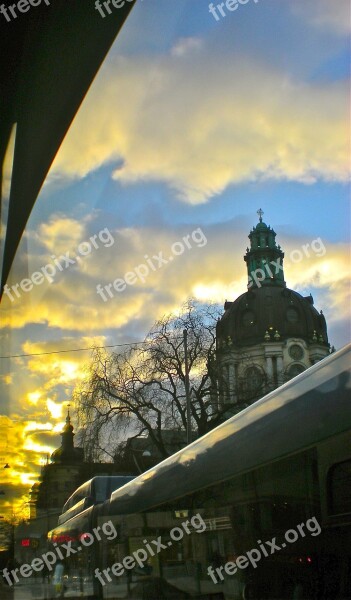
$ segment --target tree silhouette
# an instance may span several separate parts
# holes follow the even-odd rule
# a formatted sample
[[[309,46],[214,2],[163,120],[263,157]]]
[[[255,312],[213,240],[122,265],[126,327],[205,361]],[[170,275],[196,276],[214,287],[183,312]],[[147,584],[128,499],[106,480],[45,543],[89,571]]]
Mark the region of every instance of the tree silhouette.
[[[183,331],[187,330],[192,428],[194,438],[203,435],[221,422],[230,405],[221,408],[217,398],[219,381],[221,389],[225,389],[227,383],[216,368],[215,352],[216,346],[216,322],[221,313],[218,305],[205,305],[189,300],[182,308],[178,315],[168,315],[156,322],[142,344],[133,346],[122,352],[110,353],[98,349],[94,352],[87,377],[75,392],[75,398],[81,430],[80,443],[84,445],[86,456],[91,459],[101,459],[106,449],[110,456],[114,447],[128,437],[147,435],[162,458],[170,454],[163,431],[186,431],[185,358],[184,354]]]

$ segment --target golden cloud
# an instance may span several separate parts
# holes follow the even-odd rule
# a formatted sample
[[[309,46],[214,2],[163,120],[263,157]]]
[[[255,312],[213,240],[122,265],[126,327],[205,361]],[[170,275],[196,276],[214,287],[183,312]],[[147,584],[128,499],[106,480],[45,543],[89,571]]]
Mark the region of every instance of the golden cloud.
[[[233,299],[245,291],[247,282],[246,267],[242,259],[242,250],[245,244],[242,232],[243,223],[238,221],[201,229],[206,244],[200,247],[190,238],[192,248],[186,248],[180,256],[172,256],[173,244],[181,241],[197,228],[160,230],[153,228],[119,230],[112,232],[116,240],[115,246],[91,254],[87,272],[81,267],[75,270],[67,269],[60,281],[54,283],[44,290],[38,288],[13,304],[3,301],[3,322],[13,330],[31,323],[45,323],[50,327],[57,327],[64,331],[70,329],[79,332],[87,332],[94,337],[68,338],[64,336],[60,342],[40,343],[27,342],[21,347],[25,353],[93,346],[96,332],[120,329],[135,322],[141,322],[144,329],[150,327],[157,318],[173,310],[191,295],[203,301],[217,301],[221,303],[226,299]],[[288,286],[303,289],[338,286],[337,302],[346,306],[345,287],[338,285],[349,276],[348,247],[342,244],[329,244],[316,240],[311,250],[311,240],[288,236],[279,240],[285,251],[285,273]],[[45,389],[45,393],[49,395],[54,386],[67,384],[82,377],[83,362],[80,356],[63,354],[44,357],[31,357],[28,365],[32,373],[48,378],[52,386]],[[135,273],[141,264],[149,266],[149,272],[144,279],[137,277],[132,285],[126,285],[123,292],[116,291],[112,284],[117,280],[123,280],[128,273]],[[158,267],[157,257],[161,252],[167,263]],[[97,284],[103,286],[105,303],[97,292]],[[228,241],[233,255],[228,259]],[[40,390],[36,388],[28,390],[33,395]],[[28,398],[33,404],[37,396],[32,396]],[[307,241],[310,249],[302,250]],[[337,314],[346,315],[343,310]]]
[[[44,245],[49,251],[51,254],[54,250],[56,254],[65,253],[70,250],[75,249],[80,242],[84,241],[84,234],[85,228],[83,223],[71,218],[64,216],[56,215],[51,218],[50,223],[44,223],[40,225],[36,236],[40,243]]]
[[[105,163],[122,160],[112,177],[126,184],[141,181],[163,181],[173,188],[180,199],[192,203],[200,203],[221,192],[230,184],[266,179],[298,181],[308,184],[317,181],[346,181],[349,175],[348,114],[348,88],[345,82],[321,84],[299,82],[265,64],[239,56],[219,55],[192,41],[187,46],[183,40],[169,55],[161,57],[118,57],[101,70],[71,128],[53,166],[53,173],[80,178]]]
[[[0,449],[2,478],[1,487],[5,493],[1,499],[1,511],[4,516],[8,518],[12,515],[25,510],[28,506],[28,494],[30,487],[37,480],[40,469],[40,461],[43,457],[43,448],[30,443],[30,431],[33,430],[33,423],[28,423],[0,415]],[[3,467],[6,463],[10,466],[5,469]]]

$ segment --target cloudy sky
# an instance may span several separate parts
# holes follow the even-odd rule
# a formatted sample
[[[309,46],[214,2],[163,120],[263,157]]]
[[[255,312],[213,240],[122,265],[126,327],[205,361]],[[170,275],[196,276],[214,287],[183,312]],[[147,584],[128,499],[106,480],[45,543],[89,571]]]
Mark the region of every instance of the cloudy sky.
[[[272,226],[285,253],[285,276],[288,286],[305,295],[312,293],[318,310],[322,309],[327,319],[330,342],[339,348],[349,341],[349,121],[348,78],[349,0],[249,0],[217,21],[209,11],[207,0],[139,0],[94,82],[56,158],[30,218],[11,273],[10,287],[39,272],[31,289],[5,296],[0,308],[0,353],[0,358],[1,436],[1,460],[10,464],[0,485],[6,490],[4,514],[10,510],[11,498],[25,493],[37,477],[39,465],[58,443],[66,407],[90,357],[89,352],[43,353],[141,341],[156,319],[174,310],[191,295],[205,302],[232,300],[246,290],[246,269],[243,259],[250,229],[257,223],[257,209],[264,209],[264,221]],[[97,285],[108,286],[119,278],[119,289],[97,294]]]

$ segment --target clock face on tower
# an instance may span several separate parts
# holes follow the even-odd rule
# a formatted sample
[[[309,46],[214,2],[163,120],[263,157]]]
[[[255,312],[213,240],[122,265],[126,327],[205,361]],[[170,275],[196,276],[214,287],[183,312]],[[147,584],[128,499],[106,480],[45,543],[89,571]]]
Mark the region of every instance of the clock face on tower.
[[[300,360],[303,358],[304,354],[304,352],[301,346],[297,344],[293,344],[289,349],[289,356],[295,360]]]

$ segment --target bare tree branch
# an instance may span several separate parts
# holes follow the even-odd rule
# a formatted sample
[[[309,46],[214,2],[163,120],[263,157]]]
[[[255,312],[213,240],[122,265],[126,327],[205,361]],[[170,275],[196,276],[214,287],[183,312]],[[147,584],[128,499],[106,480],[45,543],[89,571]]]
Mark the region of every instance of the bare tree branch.
[[[163,458],[169,454],[163,434],[165,430],[186,430],[185,366],[183,338],[183,329],[188,331],[188,353],[190,376],[192,426],[199,437],[220,423],[231,404],[221,408],[215,398],[221,374],[214,359],[216,344],[216,323],[221,311],[217,305],[203,305],[189,299],[177,316],[167,315],[154,324],[142,347],[134,347],[118,353],[108,353],[100,349],[94,351],[87,377],[76,391],[75,396],[81,430],[80,438],[90,458],[100,459],[104,452],[111,456],[115,447],[128,437],[147,433]],[[225,389],[226,383],[223,379],[220,388]]]

